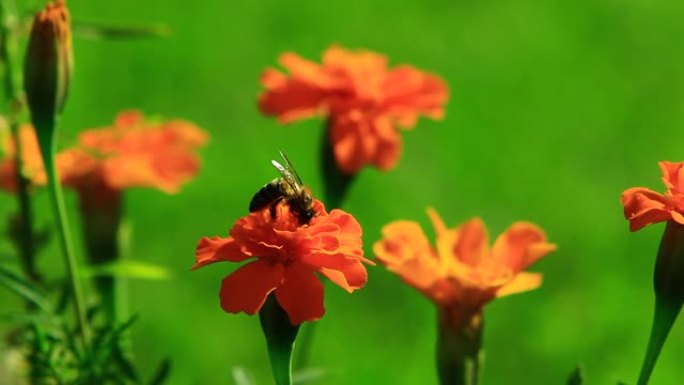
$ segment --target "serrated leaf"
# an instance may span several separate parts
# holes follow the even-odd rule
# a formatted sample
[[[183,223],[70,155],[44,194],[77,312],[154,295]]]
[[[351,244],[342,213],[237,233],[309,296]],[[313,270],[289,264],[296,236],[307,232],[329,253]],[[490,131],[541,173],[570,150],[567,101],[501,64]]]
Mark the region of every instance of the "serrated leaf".
[[[123,278],[128,278],[154,280],[165,280],[170,278],[171,274],[169,270],[163,266],[142,262],[130,260],[124,260],[108,264],[84,267],[83,272],[84,276],[90,277],[107,276],[113,276]]]
[[[96,40],[119,40],[130,39],[153,38],[167,37],[171,34],[171,30],[167,25],[163,24],[133,25],[107,25],[95,23],[83,22],[74,22],[72,26],[73,32],[76,36]]]
[[[28,301],[34,304],[47,313],[52,314],[52,307],[46,295],[31,283],[10,270],[4,265],[0,265],[0,284],[6,287]]]
[[[168,357],[161,362],[151,380],[150,379],[149,385],[160,385],[164,383],[168,377],[170,373],[171,367],[171,362]]]

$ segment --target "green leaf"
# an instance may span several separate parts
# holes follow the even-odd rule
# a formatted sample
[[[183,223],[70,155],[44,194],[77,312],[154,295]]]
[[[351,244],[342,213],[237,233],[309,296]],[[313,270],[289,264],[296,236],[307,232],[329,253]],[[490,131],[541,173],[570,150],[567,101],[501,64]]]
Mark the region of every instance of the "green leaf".
[[[42,314],[19,312],[12,312],[10,313],[0,314],[0,322],[5,322],[15,324],[49,324],[53,322],[54,318],[48,315]]]
[[[270,294],[259,313],[262,329],[266,338],[267,346],[272,370],[276,385],[292,385],[292,353],[299,328],[299,325],[292,325],[286,312],[281,308],[273,294]]]
[[[569,377],[567,381],[567,385],[580,385],[584,384],[584,376],[582,368],[578,365],[574,370]]]
[[[23,298],[39,307],[42,310],[49,314],[52,314],[52,308],[50,303],[45,294],[41,292],[38,288],[9,269],[5,265],[0,265],[0,285],[3,285]]]
[[[169,358],[165,358],[160,364],[155,372],[154,376],[152,378],[149,383],[149,385],[160,385],[164,383],[168,377],[171,369],[171,362]]]
[[[165,267],[153,264],[130,260],[123,260],[110,263],[93,266],[88,266],[83,268],[83,275],[87,277],[112,276],[124,278],[128,278],[152,280],[165,280],[171,277],[170,271]]]
[[[323,378],[326,373],[325,369],[321,368],[307,368],[293,373],[293,384],[302,384],[310,382],[317,381]]]
[[[74,22],[72,28],[75,35],[81,37],[94,40],[117,40],[130,39],[153,38],[167,37],[171,34],[171,30],[167,25],[163,24],[135,25],[107,25],[85,22]]]

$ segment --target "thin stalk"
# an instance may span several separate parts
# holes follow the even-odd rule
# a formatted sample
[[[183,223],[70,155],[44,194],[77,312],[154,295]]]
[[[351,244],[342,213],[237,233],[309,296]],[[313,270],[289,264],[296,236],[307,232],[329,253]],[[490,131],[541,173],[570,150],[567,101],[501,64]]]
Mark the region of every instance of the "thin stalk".
[[[14,1],[4,0],[0,3],[1,28],[0,33],[0,59],[5,69],[4,85],[8,106],[8,117],[11,134],[15,150],[15,156],[14,160],[18,190],[17,195],[19,206],[19,222],[17,226],[18,233],[17,242],[21,264],[27,278],[33,282],[39,282],[40,279],[35,267],[35,255],[32,206],[29,194],[29,182],[22,173],[23,165],[23,144],[20,137],[18,118],[22,110],[20,81],[17,75],[19,72],[15,70],[15,66],[18,49],[18,43],[16,34],[17,24],[17,13]]]
[[[458,304],[438,309],[438,328],[436,353],[438,374],[440,385],[475,385],[479,383],[480,373],[484,356],[482,348],[483,330],[483,320],[481,310],[475,309],[461,308]]]
[[[276,385],[292,385],[292,353],[294,349],[295,342],[300,325],[292,325],[287,314],[278,303],[274,294],[270,294],[259,313],[260,322],[266,339],[271,368]]]
[[[86,248],[87,262],[94,267],[113,264],[121,260],[121,252],[119,234],[122,218],[122,191],[113,190],[103,185],[95,185],[81,188],[78,190],[80,201],[80,211],[83,237]],[[107,323],[117,324],[125,321],[127,316],[122,305],[121,280],[115,275],[98,275],[93,278],[94,285],[101,302]]]
[[[90,331],[87,319],[81,285],[79,270],[74,251],[62,191],[61,185],[58,179],[53,156],[54,152],[54,141],[50,137],[48,143],[40,143],[41,151],[48,180],[48,185],[54,214],[56,218],[57,228],[59,234],[60,244],[64,255],[68,278],[70,285],[75,305],[76,317],[84,346],[88,346],[90,339]],[[39,135],[39,140],[45,142],[46,135]]]
[[[646,353],[637,385],[647,385],[663,346],[676,319],[681,310],[682,305],[663,300],[660,296],[656,297],[654,316],[652,329]]]

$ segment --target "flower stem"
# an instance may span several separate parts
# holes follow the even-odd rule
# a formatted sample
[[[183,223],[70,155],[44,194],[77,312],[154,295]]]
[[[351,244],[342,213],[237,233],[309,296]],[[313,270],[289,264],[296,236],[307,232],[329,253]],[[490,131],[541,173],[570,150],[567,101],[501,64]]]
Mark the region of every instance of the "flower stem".
[[[121,259],[121,252],[119,236],[122,220],[122,195],[121,191],[111,189],[105,186],[90,186],[79,189],[80,209],[83,236],[86,248],[88,262],[92,266],[112,265]],[[107,323],[115,324],[124,321],[127,316],[122,303],[121,283],[119,278],[115,275],[94,276],[93,281],[101,302]]]
[[[339,168],[336,161],[334,152],[330,137],[331,133],[330,128],[330,121],[328,120],[325,125],[325,131],[322,136],[321,149],[321,157],[323,188],[323,194],[324,202],[328,210],[336,208],[341,208],[350,188],[354,181],[356,176],[355,174],[351,175],[343,173]]]
[[[647,385],[663,346],[676,319],[681,310],[682,304],[664,300],[660,296],[656,296],[653,324],[645,358],[643,363],[637,385]]]
[[[66,213],[62,189],[58,179],[53,156],[54,152],[54,142],[51,137],[46,144],[45,139],[48,135],[39,135],[40,146],[43,159],[48,180],[48,184],[53,210],[56,220],[60,243],[65,260],[68,278],[70,284],[75,306],[76,316],[84,347],[88,345],[90,338],[90,331],[87,319],[80,279],[79,268],[75,256],[71,239],[70,229]]]
[[[276,299],[274,294],[270,294],[259,313],[262,329],[266,338],[267,345],[272,371],[276,385],[292,385],[292,354],[296,337],[299,329],[299,325],[292,325],[286,312],[281,308]]]
[[[17,24],[17,11],[13,1],[3,0],[0,4],[0,60],[5,68],[4,87],[9,107],[7,117],[9,121],[10,130],[15,150],[15,156],[14,160],[18,190],[17,195],[19,206],[19,216],[16,224],[17,234],[16,238],[20,259],[24,273],[29,280],[38,283],[40,279],[35,267],[35,255],[32,208],[29,193],[29,183],[22,173],[23,168],[22,145],[19,130],[18,118],[23,108],[21,101],[19,81],[15,67],[18,50],[18,43],[16,34]]]
[[[441,385],[477,385],[479,381],[479,376],[483,358],[482,344],[483,330],[482,314],[479,310],[473,311],[456,306],[449,306],[439,309],[438,322],[437,349],[436,348],[438,375]]]

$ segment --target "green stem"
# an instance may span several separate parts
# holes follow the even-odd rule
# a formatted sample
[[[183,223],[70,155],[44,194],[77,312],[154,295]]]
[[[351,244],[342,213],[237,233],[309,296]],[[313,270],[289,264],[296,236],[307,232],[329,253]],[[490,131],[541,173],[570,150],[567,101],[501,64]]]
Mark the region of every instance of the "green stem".
[[[663,346],[676,319],[681,310],[682,304],[678,304],[667,301],[658,296],[656,298],[654,316],[652,329],[645,358],[641,370],[637,385],[647,385]]]
[[[483,333],[483,325],[481,309],[468,309],[455,305],[439,308],[438,319],[437,347],[436,351],[438,375],[441,385],[478,385],[479,377],[483,359],[482,341]]]
[[[5,69],[4,85],[8,106],[8,116],[10,130],[15,147],[15,156],[14,160],[18,190],[17,195],[19,206],[19,221],[16,225],[17,233],[16,239],[21,263],[26,277],[33,282],[39,282],[40,278],[35,266],[35,256],[33,222],[33,218],[31,202],[29,195],[29,182],[22,173],[23,165],[23,152],[18,118],[23,108],[21,101],[21,88],[15,67],[18,50],[18,43],[16,34],[17,24],[17,13],[14,1],[4,0],[0,4],[1,29],[0,34],[0,58]]]
[[[326,207],[329,211],[335,208],[341,208],[350,188],[354,181],[356,176],[355,174],[351,175],[343,173],[339,168],[337,164],[330,136],[330,123],[328,119],[325,125],[325,130],[322,136],[321,147],[321,157],[323,188],[323,196]]]
[[[122,191],[113,190],[106,186],[100,184],[79,188],[80,210],[83,236],[86,247],[88,263],[94,267],[113,264],[120,260],[119,232],[122,218]],[[122,304],[121,282],[119,278],[114,275],[98,275],[93,279],[97,293],[101,301],[107,322],[114,324],[125,321],[125,316]]]
[[[266,338],[267,345],[272,371],[276,385],[292,385],[292,354],[299,327],[299,325],[292,325],[286,312],[281,308],[276,299],[274,294],[270,294],[259,313],[262,329]]]
[[[84,346],[88,346],[90,339],[90,330],[88,324],[82,291],[78,264],[77,263],[71,239],[70,228],[68,222],[61,185],[58,179],[53,156],[54,152],[54,140],[48,135],[38,135],[42,155],[48,180],[48,185],[54,214],[56,218],[57,228],[59,234],[60,244],[64,255],[68,278],[70,284],[75,306],[76,317]]]

